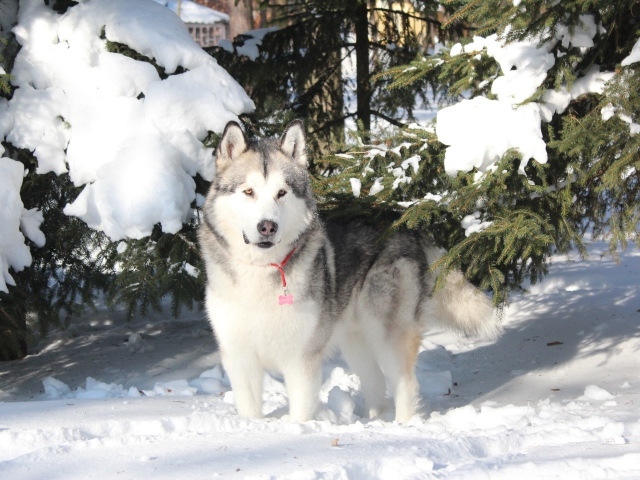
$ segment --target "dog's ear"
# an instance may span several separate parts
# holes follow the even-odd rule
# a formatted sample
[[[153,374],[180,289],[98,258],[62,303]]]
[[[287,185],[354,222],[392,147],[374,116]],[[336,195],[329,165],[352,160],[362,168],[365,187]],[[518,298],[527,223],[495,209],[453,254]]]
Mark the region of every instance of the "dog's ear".
[[[221,172],[225,169],[240,155],[247,149],[246,139],[244,133],[238,123],[234,121],[230,121],[226,126],[217,149],[216,158],[216,164],[217,172]]]
[[[295,120],[289,124],[284,133],[281,140],[280,145],[281,151],[305,168],[307,167],[306,141],[303,122],[300,120]]]

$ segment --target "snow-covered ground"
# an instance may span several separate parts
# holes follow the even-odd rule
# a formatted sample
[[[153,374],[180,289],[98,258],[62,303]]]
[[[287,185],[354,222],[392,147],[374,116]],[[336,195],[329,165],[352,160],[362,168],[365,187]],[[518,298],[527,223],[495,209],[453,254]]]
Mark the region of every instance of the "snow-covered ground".
[[[513,296],[505,318],[506,332],[497,342],[472,344],[439,331],[426,334],[417,369],[422,391],[431,405],[431,415],[403,426],[386,420],[369,421],[359,417],[362,400],[357,380],[339,359],[327,361],[321,407],[316,420],[301,425],[283,419],[287,403],[282,382],[270,377],[264,396],[267,420],[251,420],[238,417],[206,322],[199,313],[178,321],[159,318],[122,325],[116,313],[105,312],[45,339],[25,360],[0,363],[0,477],[14,480],[41,478],[210,478],[218,476],[237,478],[415,478],[514,479],[539,478],[603,479],[640,478],[640,253],[634,246],[622,254],[619,265],[605,254],[605,244],[593,244],[588,261],[555,257],[551,273],[543,282]]]

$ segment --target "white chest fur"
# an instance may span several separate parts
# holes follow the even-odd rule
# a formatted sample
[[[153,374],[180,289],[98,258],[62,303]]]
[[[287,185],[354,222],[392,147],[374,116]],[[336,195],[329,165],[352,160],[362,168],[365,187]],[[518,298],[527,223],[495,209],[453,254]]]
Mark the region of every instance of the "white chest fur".
[[[255,355],[264,368],[281,371],[287,363],[301,355],[311,340],[319,319],[319,305],[314,301],[301,295],[306,289],[304,276],[299,274],[300,268],[287,269],[286,276],[289,294],[293,295],[293,304],[279,304],[278,297],[283,291],[279,278],[278,268],[267,265],[241,265],[237,266],[233,278],[219,270],[212,273],[207,291],[207,307],[211,323],[224,354],[224,349],[245,351],[247,355]]]

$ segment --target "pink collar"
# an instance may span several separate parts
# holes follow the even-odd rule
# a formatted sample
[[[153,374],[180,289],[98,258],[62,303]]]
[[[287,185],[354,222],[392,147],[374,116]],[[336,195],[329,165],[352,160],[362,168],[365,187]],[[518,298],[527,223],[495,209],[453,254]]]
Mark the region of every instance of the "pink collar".
[[[277,264],[278,263],[270,263],[269,265],[274,267],[278,269],[280,273],[283,288],[286,289],[287,285],[285,275],[284,268],[291,258],[295,252],[296,251],[295,246],[284,259],[281,263]]]

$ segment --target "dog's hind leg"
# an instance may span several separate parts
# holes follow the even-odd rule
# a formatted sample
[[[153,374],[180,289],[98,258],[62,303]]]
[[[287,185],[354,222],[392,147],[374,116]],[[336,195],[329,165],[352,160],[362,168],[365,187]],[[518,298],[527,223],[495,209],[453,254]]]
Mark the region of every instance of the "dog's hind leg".
[[[409,421],[417,411],[419,400],[419,385],[415,373],[415,366],[421,339],[419,332],[407,331],[386,340],[387,345],[377,351],[378,359],[388,381],[395,403],[396,414],[395,421],[403,423]]]
[[[238,414],[245,417],[252,417],[259,418],[263,417],[262,406],[262,393],[263,387],[264,371],[257,358],[243,350],[233,355],[223,355],[223,365],[229,377],[233,393]]]
[[[415,365],[421,341],[421,328],[416,316],[422,289],[420,278],[421,266],[414,261],[403,256],[389,263],[383,258],[369,272],[363,288],[363,294],[360,298],[357,315],[361,323],[361,330],[372,350],[387,380],[396,408],[396,420],[400,422],[408,422],[417,410],[419,389],[415,373]],[[390,257],[395,252],[391,250],[387,253]]]
[[[374,354],[366,340],[360,333],[353,332],[349,332],[344,334],[340,342],[340,349],[344,358],[360,379],[365,402],[365,407],[368,411],[369,417],[374,418],[381,414],[385,407],[385,392],[386,390],[385,379]]]
[[[321,385],[322,375],[322,359],[321,354],[311,358],[305,358],[298,362],[292,362],[283,369],[284,378],[289,398],[289,415],[292,419],[300,422],[304,422],[313,418],[319,401],[319,393]]]

